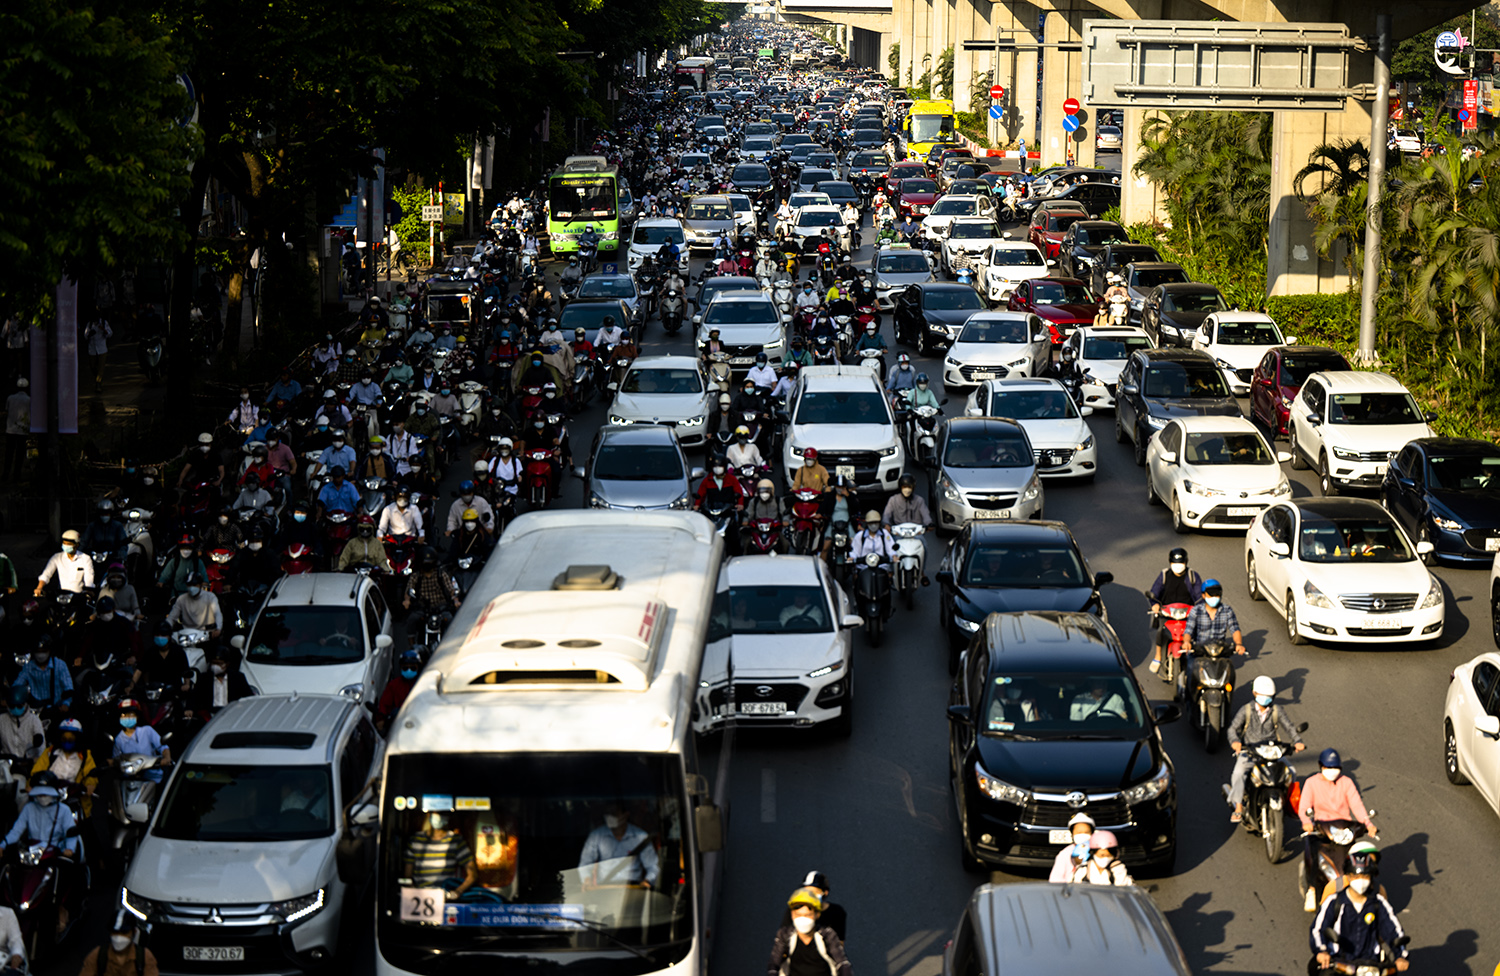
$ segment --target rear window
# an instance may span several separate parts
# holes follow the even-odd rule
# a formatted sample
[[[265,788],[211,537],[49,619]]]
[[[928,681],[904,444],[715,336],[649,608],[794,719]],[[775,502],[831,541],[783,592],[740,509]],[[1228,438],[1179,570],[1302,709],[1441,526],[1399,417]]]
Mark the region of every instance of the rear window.
[[[273,605],[261,613],[247,641],[247,660],[255,664],[285,666],[322,666],[359,662],[365,657],[364,627],[356,607]]]
[[[637,224],[632,239],[632,243],[640,245],[649,245],[658,246],[664,243],[671,242],[679,244],[686,242],[681,226],[669,225],[641,225]]]

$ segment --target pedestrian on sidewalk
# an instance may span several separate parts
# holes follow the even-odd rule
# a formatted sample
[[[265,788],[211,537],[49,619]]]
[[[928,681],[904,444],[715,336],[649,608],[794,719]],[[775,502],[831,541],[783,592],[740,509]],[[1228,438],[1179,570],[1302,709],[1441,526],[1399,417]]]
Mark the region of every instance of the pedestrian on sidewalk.
[[[19,478],[24,467],[31,422],[30,414],[31,406],[28,380],[23,377],[16,381],[17,389],[6,400],[6,445],[3,478],[8,482]]]
[[[102,391],[103,383],[103,370],[113,332],[106,319],[97,311],[85,326],[83,336],[94,376],[96,391]]]

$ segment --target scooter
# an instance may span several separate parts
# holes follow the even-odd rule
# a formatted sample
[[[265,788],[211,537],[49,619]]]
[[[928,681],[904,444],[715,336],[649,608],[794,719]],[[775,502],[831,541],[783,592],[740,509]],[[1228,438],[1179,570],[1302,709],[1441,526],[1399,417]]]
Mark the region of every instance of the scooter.
[[[939,408],[925,404],[910,411],[908,448],[921,466],[928,467],[936,464],[936,435],[935,431],[941,412]]]
[[[817,552],[821,538],[824,519],[821,510],[822,492],[810,489],[802,489],[793,492],[792,515],[791,551],[796,554],[811,555]]]
[[[139,507],[130,507],[125,512],[125,533],[127,540],[124,562],[127,580],[139,587],[144,587],[152,578],[155,555],[154,542],[151,535],[150,526],[153,514],[150,510]],[[95,570],[97,576],[99,568],[96,564]]]
[[[1315,821],[1313,830],[1303,834],[1304,852],[1298,871],[1298,894],[1305,901],[1309,887],[1315,891],[1314,898],[1319,897],[1325,884],[1339,879],[1350,846],[1367,832],[1362,823],[1349,820]],[[1368,816],[1373,820],[1376,814],[1375,809],[1367,809]]]
[[[1248,834],[1261,836],[1264,840],[1266,856],[1273,865],[1281,856],[1284,839],[1284,818],[1287,811],[1295,812],[1296,798],[1301,793],[1294,771],[1284,757],[1294,749],[1290,743],[1271,742],[1251,747],[1251,765],[1247,772],[1242,823]],[[1307,730],[1307,722],[1296,727],[1299,734]]]
[[[132,859],[160,796],[161,784],[150,775],[154,772],[162,775],[164,765],[158,757],[142,754],[132,754],[121,757],[117,765],[107,773],[112,782],[108,794],[107,808],[110,827],[106,857],[113,872],[122,878]]]
[[[1397,966],[1397,949],[1410,943],[1410,936],[1403,934],[1392,944],[1380,940],[1376,955],[1347,961],[1336,961],[1326,968],[1317,969],[1315,959],[1310,962],[1309,973],[1326,974],[1343,974],[1343,976],[1391,976],[1400,971]],[[1337,935],[1331,927],[1324,930],[1326,939],[1331,942],[1336,941]]]
[[[783,549],[782,540],[782,522],[777,518],[757,518],[750,521],[747,543],[748,553],[764,555],[780,553]]]
[[[926,530],[924,526],[916,523],[899,523],[892,526],[891,531],[896,543],[895,582],[896,589],[903,597],[907,609],[913,609],[915,593],[920,584],[922,562],[925,548],[923,540]]]
[[[883,564],[879,553],[872,552],[867,554],[855,574],[855,602],[863,619],[866,639],[870,647],[879,647],[883,640],[884,625],[893,613],[891,578],[889,567]]]
[[[675,289],[671,289],[660,301],[660,314],[664,331],[670,335],[676,335],[682,328],[685,317],[685,303],[682,297]]]
[[[858,351],[857,355],[861,365],[873,370],[880,379],[884,382],[886,369],[885,358],[885,350],[877,348],[866,348]]]
[[[1159,611],[1151,613],[1153,627],[1159,625],[1167,629],[1171,639],[1164,649],[1161,666],[1158,673],[1162,681],[1171,684],[1177,688],[1181,670],[1182,638],[1186,625],[1186,620],[1192,609],[1191,605],[1178,603],[1163,605]]]
[[[554,474],[552,462],[554,452],[550,449],[535,449],[527,452],[527,459],[524,469],[523,480],[528,500],[533,510],[547,507],[555,497]]]
[[[1215,752],[1223,738],[1228,721],[1228,705],[1231,700],[1235,678],[1235,670],[1230,659],[1230,649],[1223,641],[1206,641],[1195,646],[1192,656],[1193,667],[1180,678],[1181,699],[1187,707],[1190,723],[1202,733],[1206,751],[1211,754]]]
[[[840,519],[833,522],[831,529],[829,561],[832,573],[836,582],[847,591],[853,573],[854,561],[851,554],[852,546],[852,538],[847,520]]]
[[[0,869],[0,895],[15,913],[30,970],[35,972],[44,962],[50,962],[54,950],[74,929],[82,912],[76,907],[84,901],[78,894],[88,891],[91,882],[87,859],[80,855],[73,870],[72,884],[75,890],[68,892],[70,921],[63,933],[57,930],[60,867],[69,862],[57,848],[38,843],[27,847],[15,846]],[[59,804],[65,803],[67,785],[59,784]],[[79,837],[78,852],[83,853],[83,840]]]
[[[485,388],[484,384],[476,380],[466,380],[458,384],[459,398],[459,409],[458,418],[461,429],[467,435],[471,435],[476,428],[483,413]]]

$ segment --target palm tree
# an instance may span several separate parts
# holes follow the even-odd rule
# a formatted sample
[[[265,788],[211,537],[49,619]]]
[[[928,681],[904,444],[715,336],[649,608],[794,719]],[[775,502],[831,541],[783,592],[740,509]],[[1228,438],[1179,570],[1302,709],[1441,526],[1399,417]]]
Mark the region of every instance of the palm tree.
[[[1346,196],[1358,186],[1366,186],[1368,178],[1369,151],[1362,140],[1354,139],[1322,144],[1312,152],[1308,163],[1293,177],[1293,190],[1299,197],[1308,198],[1304,191],[1305,181],[1314,176],[1320,177],[1321,185],[1315,195],[1333,193],[1339,196]]]

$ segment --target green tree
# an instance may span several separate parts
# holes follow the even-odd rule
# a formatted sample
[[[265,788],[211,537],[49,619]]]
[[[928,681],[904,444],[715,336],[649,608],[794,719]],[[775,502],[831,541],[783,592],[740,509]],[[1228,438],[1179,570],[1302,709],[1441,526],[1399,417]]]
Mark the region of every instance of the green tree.
[[[1305,166],[1293,177],[1293,189],[1302,200],[1315,224],[1314,243],[1322,257],[1329,257],[1336,245],[1342,243],[1345,247],[1343,260],[1352,290],[1357,279],[1356,269],[1362,264],[1363,237],[1367,221],[1369,150],[1362,140],[1340,140],[1316,147]]]
[[[897,42],[892,44],[887,57],[887,63],[890,73],[893,85],[899,85],[900,75],[899,69],[901,45]]]
[[[935,86],[939,93],[938,97],[950,99],[953,97],[954,63],[954,48],[950,46],[941,52],[938,58],[935,75]]]

